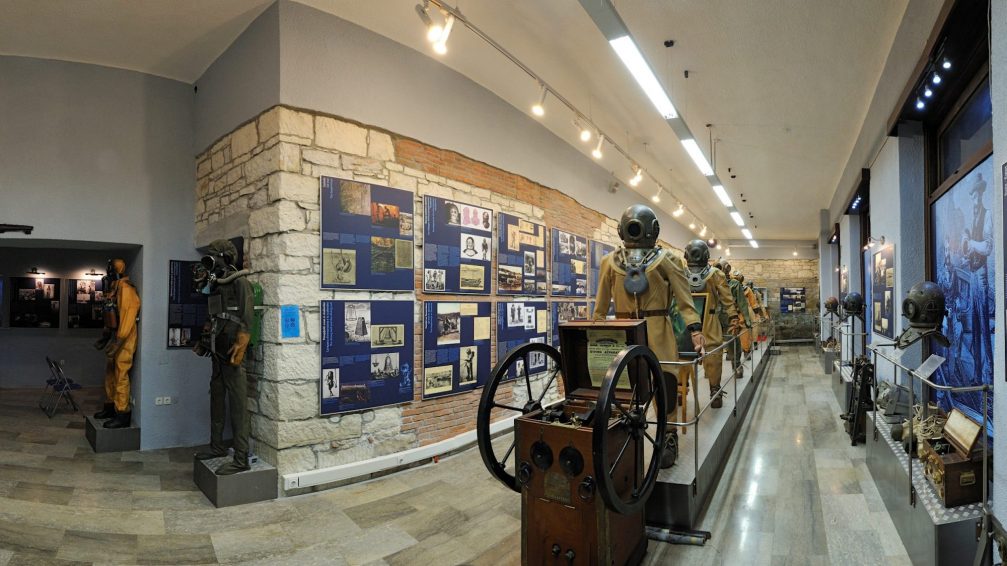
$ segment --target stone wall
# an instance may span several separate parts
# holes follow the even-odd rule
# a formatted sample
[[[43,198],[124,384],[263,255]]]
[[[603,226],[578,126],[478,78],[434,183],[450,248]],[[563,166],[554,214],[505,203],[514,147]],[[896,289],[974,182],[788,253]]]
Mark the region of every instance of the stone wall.
[[[746,282],[754,280],[756,286],[768,288],[770,315],[777,338],[784,339],[813,338],[817,328],[818,313],[820,298],[818,259],[788,259],[784,260],[731,260],[732,268],[745,274]],[[780,313],[780,287],[804,287],[807,292],[807,311],[803,313]]]
[[[415,292],[320,291],[319,177],[323,175],[385,185],[413,192],[416,196],[414,265],[422,264],[422,195],[433,195],[472,203],[611,243],[617,242],[616,221],[583,206],[561,192],[452,152],[336,117],[279,106],[269,110],[225,136],[196,158],[196,243],[203,246],[216,237],[245,236],[247,266],[264,288],[266,309],[261,364],[252,366],[260,385],[252,404],[252,427],[258,454],[278,467],[281,475],[354,462],[440,441],[473,429],[480,390],[423,402],[417,385],[413,403],[328,417],[319,417],[320,299],[423,299],[452,300],[448,295],[425,296],[418,269]],[[279,336],[278,305],[301,306],[303,337],[284,341]],[[421,344],[420,302],[414,309],[415,344]],[[417,348],[413,367],[421,368],[421,350]],[[496,298],[465,296],[459,300],[492,300]]]

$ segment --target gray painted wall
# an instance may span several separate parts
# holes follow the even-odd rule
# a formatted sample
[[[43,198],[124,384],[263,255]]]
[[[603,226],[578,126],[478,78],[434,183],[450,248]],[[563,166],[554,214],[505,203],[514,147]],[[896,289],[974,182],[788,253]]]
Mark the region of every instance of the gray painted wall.
[[[208,438],[208,370],[202,360],[185,351],[166,351],[165,346],[168,260],[197,258],[193,245],[194,168],[192,148],[193,98],[191,85],[133,72],[83,64],[14,57],[0,57],[0,194],[0,221],[35,225],[33,238],[111,242],[143,246],[138,282],[144,303],[134,381],[135,413],[143,429],[142,445],[144,449],[202,443]],[[180,403],[155,408],[154,396],[177,395]]]
[[[839,266],[846,269],[849,282],[847,292],[858,292],[863,293],[863,282],[861,266],[862,248],[855,243],[860,241],[860,216],[844,215],[840,220],[840,237],[841,245],[839,255]],[[859,355],[862,351],[862,338],[858,336],[843,335],[844,360],[849,360],[850,355],[846,349],[852,344],[853,355]],[[863,332],[861,321],[850,319],[848,328],[845,332],[859,333]],[[835,288],[835,296],[841,299],[841,283]]]
[[[1002,523],[1007,515],[1007,389],[1004,385],[1005,367],[1005,321],[1005,278],[1004,265],[1005,259],[1003,233],[1003,199],[1006,195],[997,190],[992,207],[999,212],[994,214],[996,251],[997,289],[996,294],[996,323],[994,379],[994,429],[997,435],[993,441],[994,467],[994,489],[993,494],[994,512]],[[991,86],[993,115],[994,178],[991,186],[1003,188],[1002,166],[1007,160],[1007,114],[1001,110],[1007,108],[1007,2],[995,0],[992,4],[991,25]]]

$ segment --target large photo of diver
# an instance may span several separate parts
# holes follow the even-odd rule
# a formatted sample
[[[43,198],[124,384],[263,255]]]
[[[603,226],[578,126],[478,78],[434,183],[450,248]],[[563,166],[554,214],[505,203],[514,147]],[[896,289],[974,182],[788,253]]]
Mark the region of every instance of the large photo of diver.
[[[988,184],[993,177],[992,156],[980,164],[957,183],[933,205],[932,213],[935,280],[945,295],[948,314],[944,320],[942,332],[951,342],[948,348],[934,342],[933,352],[947,361],[936,371],[935,380],[939,383],[954,386],[976,385],[980,383],[993,384],[993,337],[995,329],[995,264],[992,203],[995,192]],[[973,419],[981,422],[982,392],[950,394],[938,391],[937,400],[943,411],[959,408]],[[989,403],[988,416],[992,436],[992,402]]]

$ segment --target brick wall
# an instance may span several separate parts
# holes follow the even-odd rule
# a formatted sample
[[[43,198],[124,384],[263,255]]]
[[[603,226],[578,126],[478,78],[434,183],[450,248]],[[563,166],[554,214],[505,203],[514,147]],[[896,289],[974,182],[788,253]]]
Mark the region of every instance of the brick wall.
[[[818,272],[818,259],[786,259],[782,260],[731,260],[732,268],[745,274],[746,282],[754,280],[756,286],[768,288],[770,314],[776,336],[781,339],[800,338],[812,338],[817,329],[817,320],[820,290]],[[780,287],[804,287],[807,292],[807,311],[803,313],[780,313]]]
[[[260,364],[253,367],[260,383],[251,405],[253,432],[258,453],[284,474],[354,462],[443,440],[473,429],[480,390],[421,402],[421,386],[417,384],[413,403],[328,417],[318,417],[320,340],[319,301],[323,299],[454,300],[450,295],[424,295],[418,268],[415,292],[320,291],[319,177],[324,175],[390,186],[416,194],[414,266],[422,264],[422,195],[433,195],[484,206],[609,243],[617,242],[616,221],[581,205],[564,193],[452,152],[336,117],[276,106],[228,134],[196,158],[196,241],[201,246],[218,237],[246,236],[246,266],[264,289],[266,306]],[[278,307],[281,303],[301,306],[303,338],[284,340],[279,337]],[[421,309],[418,301],[414,311],[415,369],[421,371]],[[493,297],[458,296],[457,300],[497,300]],[[494,305],[492,358],[496,359]]]

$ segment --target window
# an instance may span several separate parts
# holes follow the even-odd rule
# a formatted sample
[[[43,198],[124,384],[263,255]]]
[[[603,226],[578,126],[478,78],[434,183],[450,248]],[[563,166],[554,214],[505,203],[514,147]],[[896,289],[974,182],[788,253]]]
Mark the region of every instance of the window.
[[[947,126],[939,135],[939,173],[938,186],[961,169],[963,165],[974,163],[973,158],[988,148],[992,140],[992,108],[988,75],[982,80]]]

